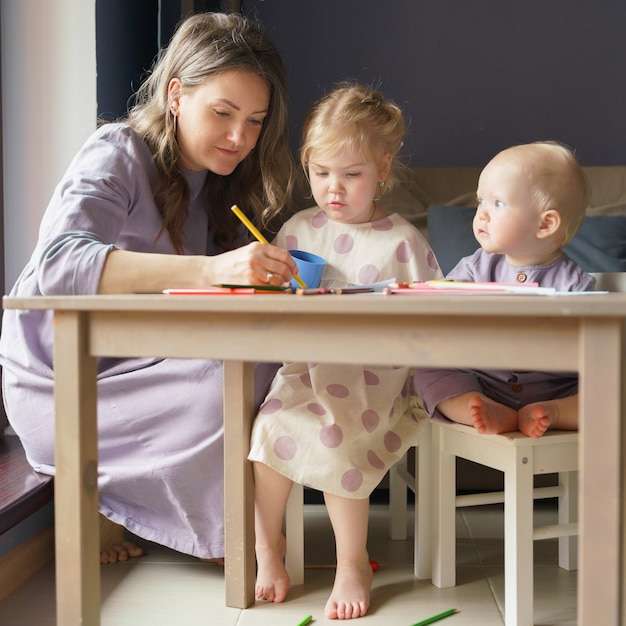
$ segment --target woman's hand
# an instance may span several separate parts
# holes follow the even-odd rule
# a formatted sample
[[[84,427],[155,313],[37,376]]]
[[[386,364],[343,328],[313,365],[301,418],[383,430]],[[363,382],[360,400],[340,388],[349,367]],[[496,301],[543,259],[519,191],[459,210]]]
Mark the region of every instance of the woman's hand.
[[[288,282],[297,272],[297,267],[287,250],[268,244],[254,242],[240,248],[214,256],[197,256],[144,253],[114,249],[108,254],[100,280],[98,294],[125,293],[159,293],[168,288],[183,288],[196,289],[221,284],[259,285],[266,284],[278,286]]]
[[[267,284],[276,286],[289,282],[293,275],[297,274],[297,267],[287,250],[268,244],[254,242],[245,246],[210,258],[211,262],[210,275],[211,284],[229,284],[258,285]]]

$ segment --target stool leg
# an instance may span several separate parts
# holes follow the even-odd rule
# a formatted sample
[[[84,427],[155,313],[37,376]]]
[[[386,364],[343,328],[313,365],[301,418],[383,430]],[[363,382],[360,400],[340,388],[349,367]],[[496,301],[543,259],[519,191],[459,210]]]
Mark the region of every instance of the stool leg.
[[[415,468],[416,483],[415,488],[414,555],[414,572],[417,579],[430,579],[432,575],[432,533],[432,520],[433,516],[432,503],[432,430],[429,424],[420,436],[419,444],[416,449]]]
[[[505,507],[504,518],[505,540],[505,623],[509,626],[526,626],[533,623],[533,466],[533,449],[529,448],[515,448],[511,455],[513,464],[505,470]]]
[[[402,460],[392,467],[389,472],[389,532],[391,540],[406,540],[407,536],[407,515],[408,511],[407,500],[407,486],[404,480],[399,473],[399,466],[406,467],[407,463],[407,456],[405,455]]]
[[[432,429],[432,465],[433,469],[432,500],[433,519],[432,523],[433,539],[433,556],[432,581],[434,585],[440,588],[454,586],[456,582],[456,530],[455,526],[456,510],[456,457],[445,450],[445,429],[434,422],[430,425]]]
[[[559,485],[563,487],[563,495],[558,498],[558,520],[559,524],[566,524],[578,521],[578,474],[576,471],[559,473]],[[570,571],[577,569],[578,546],[578,539],[574,536],[558,537],[559,553],[559,566],[564,569]]]
[[[304,509],[303,486],[294,482],[287,504],[285,516],[286,524],[286,545],[285,566],[292,585],[304,584]]]

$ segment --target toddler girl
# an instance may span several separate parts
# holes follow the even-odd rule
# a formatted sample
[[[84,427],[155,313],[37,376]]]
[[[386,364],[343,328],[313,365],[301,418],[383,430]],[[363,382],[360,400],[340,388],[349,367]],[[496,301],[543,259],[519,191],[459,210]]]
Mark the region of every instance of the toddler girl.
[[[256,597],[280,603],[285,599],[290,583],[283,561],[285,545],[281,522],[293,481],[323,491],[336,540],[337,568],[334,586],[324,612],[328,619],[346,619],[364,616],[369,606],[372,575],[366,545],[370,494],[388,470],[415,443],[422,428],[409,389],[410,369],[406,367],[357,366],[308,363],[285,363],[279,371],[253,426],[250,458],[254,463],[256,490],[256,550],[258,566]],[[363,86],[345,85],[332,92],[315,105],[304,124],[301,160],[317,206],[301,211],[282,226],[274,244],[290,249],[303,249],[327,259],[320,287],[341,287],[393,279],[400,281],[424,281],[442,276],[432,251],[417,229],[398,214],[387,214],[376,203],[382,192],[390,186],[393,160],[402,143],[405,127],[400,108],[384,100],[381,94]]]

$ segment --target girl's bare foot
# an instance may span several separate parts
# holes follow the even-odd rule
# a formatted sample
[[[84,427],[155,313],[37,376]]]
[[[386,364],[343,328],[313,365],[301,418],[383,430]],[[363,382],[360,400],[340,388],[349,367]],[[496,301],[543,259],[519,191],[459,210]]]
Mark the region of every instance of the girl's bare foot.
[[[538,438],[542,436],[554,423],[558,421],[559,414],[558,407],[551,402],[535,403],[527,405],[519,410],[519,423],[518,427],[521,432],[529,437]]]
[[[281,546],[277,548],[256,546],[257,570],[257,575],[255,589],[255,598],[280,603],[284,601],[290,586],[290,580],[284,565],[285,545],[285,538],[282,536]]]
[[[363,562],[338,564],[333,589],[325,607],[325,617],[329,619],[351,619],[365,616],[370,604],[370,592],[373,575],[372,567],[366,558]]]
[[[474,427],[482,434],[496,434],[513,431],[518,429],[518,412],[485,396],[476,394],[470,400],[470,410]]]
[[[125,529],[121,526],[111,521],[103,515],[100,515],[100,563],[105,564],[114,563],[119,561],[123,561],[143,555],[143,549],[125,538]]]

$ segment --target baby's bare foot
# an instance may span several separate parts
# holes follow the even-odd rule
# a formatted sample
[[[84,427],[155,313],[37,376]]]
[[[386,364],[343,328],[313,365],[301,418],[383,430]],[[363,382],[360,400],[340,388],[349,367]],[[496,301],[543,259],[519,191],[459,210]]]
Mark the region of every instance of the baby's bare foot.
[[[480,434],[497,434],[517,430],[518,426],[518,412],[502,404],[480,395],[475,395],[470,400],[470,410],[474,426]]]
[[[281,549],[272,549],[268,547],[259,547],[258,544],[256,548],[257,566],[257,575],[255,589],[255,598],[280,603],[284,601],[290,586],[290,580],[283,561],[285,552],[284,544]]]
[[[372,567],[367,559],[357,564],[353,563],[338,564],[333,589],[325,607],[325,616],[329,619],[351,619],[365,616],[370,604],[370,592],[373,575]]]
[[[518,427],[521,432],[529,437],[538,438],[542,436],[554,422],[558,422],[558,408],[553,403],[548,402],[544,403],[533,403],[522,408],[519,412],[519,423]]]

